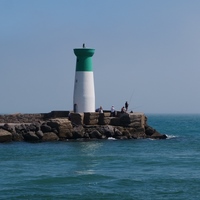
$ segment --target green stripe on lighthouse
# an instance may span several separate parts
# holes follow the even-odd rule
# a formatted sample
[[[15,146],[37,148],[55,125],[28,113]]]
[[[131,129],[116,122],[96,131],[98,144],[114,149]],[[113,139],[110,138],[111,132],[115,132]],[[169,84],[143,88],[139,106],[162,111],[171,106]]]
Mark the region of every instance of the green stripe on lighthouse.
[[[77,57],[76,67],[76,71],[93,71],[92,62],[92,56],[94,55],[95,49],[79,48],[81,49],[74,49],[74,52]]]

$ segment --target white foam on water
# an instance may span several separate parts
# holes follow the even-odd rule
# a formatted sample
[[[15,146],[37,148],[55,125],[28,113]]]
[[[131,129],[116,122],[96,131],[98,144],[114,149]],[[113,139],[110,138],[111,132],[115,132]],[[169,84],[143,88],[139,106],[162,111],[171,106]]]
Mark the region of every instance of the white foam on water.
[[[108,137],[108,140],[117,140],[117,139],[112,137]]]
[[[149,140],[155,140],[157,139],[150,138],[146,138]]]
[[[81,171],[75,171],[75,173],[82,175],[90,175],[95,174],[95,171],[93,170],[85,170]]]
[[[170,135],[164,134],[168,137],[165,139],[172,139],[177,138],[179,137],[174,135]],[[151,138],[147,138],[150,140],[156,140],[158,139]]]
[[[170,139],[177,138],[179,136],[171,135],[167,135],[166,133],[167,138],[165,139]]]

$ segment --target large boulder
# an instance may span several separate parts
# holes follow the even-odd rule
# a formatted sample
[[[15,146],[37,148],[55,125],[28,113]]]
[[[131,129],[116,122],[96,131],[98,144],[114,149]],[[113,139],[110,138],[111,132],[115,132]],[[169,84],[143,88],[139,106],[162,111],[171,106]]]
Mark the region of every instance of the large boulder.
[[[168,137],[164,134],[161,134],[156,131],[155,133],[151,135],[151,138],[154,139],[166,139]]]
[[[40,128],[41,128],[41,129],[43,133],[50,132],[52,131],[52,128],[48,125],[45,123],[43,123]]]
[[[52,129],[56,129],[58,134],[59,138],[64,138],[71,139],[73,137],[72,132],[73,127],[72,126],[71,121],[66,118],[54,118],[56,119],[52,119],[47,122],[47,125],[51,127]]]
[[[18,124],[20,125],[16,125],[15,128],[16,133],[21,134],[23,134],[27,132],[27,126],[26,128],[25,124]]]
[[[48,132],[44,133],[42,140],[43,141],[58,141],[59,139],[59,137],[53,132]]]
[[[40,130],[35,133],[39,139],[43,139],[42,138],[44,135],[42,131]]]
[[[101,126],[96,129],[101,133],[101,134],[106,136],[107,137],[113,137],[115,134],[113,126],[109,125],[104,125],[106,126]]]
[[[117,128],[114,129],[115,136],[122,136],[124,134]]]
[[[19,134],[15,132],[13,133],[12,134],[12,141],[16,141],[21,142],[19,141],[24,141],[24,138],[22,134]]]
[[[135,139],[146,138],[145,129],[141,127],[129,127],[128,129],[131,136],[131,138]]]
[[[38,123],[34,123],[33,125],[33,123],[29,125],[29,130],[35,132],[39,131],[40,128],[40,124]]]
[[[23,136],[26,142],[27,141],[31,142],[35,142],[39,141],[39,137],[34,133],[36,132],[30,131],[28,132],[23,134]]]
[[[9,131],[2,129],[0,129],[0,142],[11,142],[12,140],[12,135]]]
[[[10,125],[6,123],[6,125],[5,123],[2,127],[1,125],[1,128],[8,131],[12,133],[12,131],[13,133],[15,128],[14,125]]]
[[[73,128],[72,133],[74,139],[83,138],[84,138],[85,134],[85,130],[84,130],[83,126],[79,125],[81,126],[77,126]]]
[[[124,136],[128,138],[131,138],[131,135],[128,129],[127,131],[126,129],[122,132],[123,136]]]
[[[98,130],[94,130],[90,132],[89,135],[90,138],[102,139],[102,135]]]
[[[165,139],[168,137],[164,134],[161,134],[153,128],[147,125],[145,127],[145,133],[147,138],[158,139]]]
[[[145,127],[145,132],[147,136],[149,136],[153,135],[156,131],[155,129],[147,125]]]
[[[51,119],[47,121],[46,124],[47,125],[53,129],[57,129],[57,131],[60,123],[58,119]]]

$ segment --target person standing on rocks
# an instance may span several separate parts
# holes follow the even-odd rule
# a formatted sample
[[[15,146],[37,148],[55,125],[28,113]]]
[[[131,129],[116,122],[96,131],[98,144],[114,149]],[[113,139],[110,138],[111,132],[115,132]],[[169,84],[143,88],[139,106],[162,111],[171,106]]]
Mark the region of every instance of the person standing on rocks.
[[[113,105],[111,108],[111,116],[114,117],[115,115],[115,109]]]
[[[126,111],[128,111],[128,107],[129,105],[127,101],[125,103],[125,107]]]

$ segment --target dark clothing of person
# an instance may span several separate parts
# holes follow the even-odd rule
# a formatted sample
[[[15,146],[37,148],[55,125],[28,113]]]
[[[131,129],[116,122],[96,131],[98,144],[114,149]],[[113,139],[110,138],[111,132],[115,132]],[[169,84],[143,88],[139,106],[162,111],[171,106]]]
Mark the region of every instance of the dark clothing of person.
[[[126,111],[128,111],[128,102],[126,100],[125,105]]]
[[[124,105],[121,109],[121,113],[125,113],[126,111],[124,107]]]

